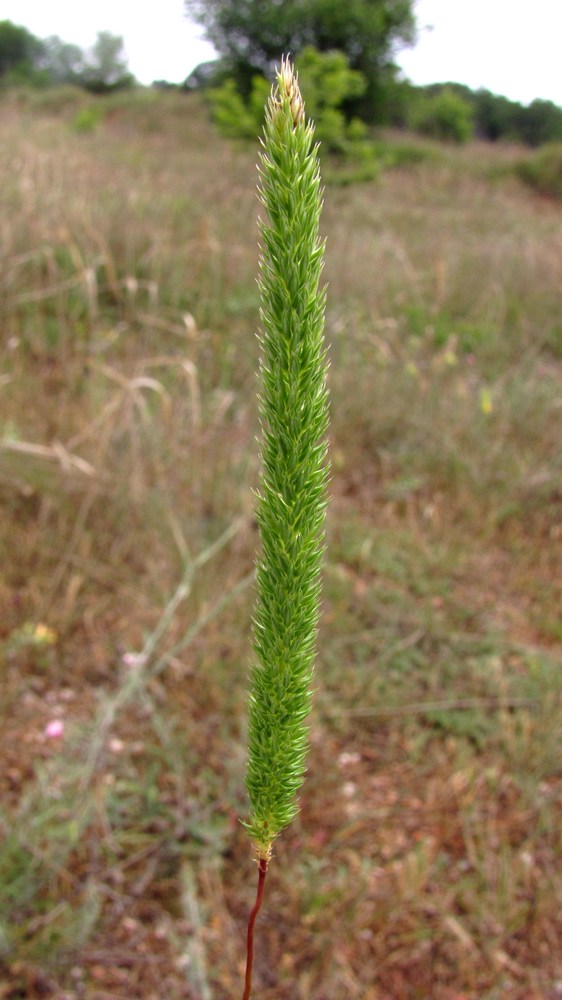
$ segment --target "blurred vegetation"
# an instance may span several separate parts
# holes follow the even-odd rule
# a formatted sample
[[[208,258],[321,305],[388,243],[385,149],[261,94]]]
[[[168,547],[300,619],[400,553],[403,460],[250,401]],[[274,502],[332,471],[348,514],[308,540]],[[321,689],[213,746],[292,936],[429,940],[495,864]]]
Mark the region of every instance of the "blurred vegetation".
[[[283,51],[290,51],[298,65],[308,107],[317,124],[317,133],[326,151],[338,152],[358,161],[349,176],[371,178],[377,175],[372,146],[366,141],[372,126],[413,130],[435,139],[463,143],[473,136],[490,142],[521,143],[534,147],[562,141],[562,109],[549,100],[536,99],[526,106],[484,89],[473,91],[465,85],[449,82],[417,87],[400,77],[396,66],[383,54],[392,40],[413,41],[414,23],[410,0],[400,0],[392,5],[383,0],[374,5],[361,1],[340,9],[327,0],[318,0],[309,8],[306,29],[301,22],[303,10],[282,5],[265,5],[263,12],[234,0],[223,3],[188,0],[188,7],[209,30],[221,55],[216,61],[202,64],[191,72],[180,89],[164,81],[155,81],[154,88],[208,91],[215,120],[225,136],[251,139],[261,127],[263,102],[269,90],[273,67]],[[0,22],[0,91],[17,87],[46,88],[69,84],[100,94],[134,87],[135,79],[128,71],[121,38],[102,30],[89,53],[55,35],[39,40],[26,29],[6,20]],[[245,38],[257,46],[254,61],[237,49]],[[365,33],[368,19],[378,17],[376,37]]]
[[[246,100],[251,90],[251,80],[257,71],[269,78],[283,53],[289,53],[295,59],[309,46],[324,54],[335,51],[343,54],[350,69],[362,74],[363,81],[362,91],[349,95],[346,109],[348,117],[356,116],[371,123],[380,121],[380,108],[386,89],[395,77],[393,53],[398,46],[412,43],[415,36],[415,20],[412,0],[350,0],[345,4],[335,3],[331,0],[301,0],[297,3],[249,3],[244,0],[185,0],[186,11],[205,29],[205,37],[212,42],[227,72],[235,81],[237,89]]]
[[[484,89],[473,91],[464,85],[453,83],[437,84],[415,89],[427,97],[435,97],[445,92],[455,94],[472,108],[475,135],[479,138],[489,141],[519,142],[529,146],[535,146],[562,139],[562,109],[549,100],[536,99],[526,106]]]
[[[545,145],[531,157],[521,162],[518,167],[519,176],[541,194],[562,200],[562,142]]]
[[[484,90],[472,91],[464,85],[449,83],[418,87],[395,77],[388,80],[380,99],[374,121],[377,126],[412,130],[439,140],[465,143],[473,136],[488,142],[519,143],[533,147],[558,141],[562,136],[562,109],[550,101],[536,100],[526,106]],[[368,124],[374,116],[356,116],[353,101],[366,90],[366,79],[360,72],[351,70],[344,54],[335,50],[325,54],[308,45],[295,60],[308,106],[314,109],[324,144],[333,151],[347,151],[356,138],[365,139],[372,131]],[[187,90],[209,91],[217,122],[225,134],[251,137],[253,123],[261,125],[260,99],[270,90],[269,78],[254,71],[246,89],[239,87],[226,62],[218,60],[200,65],[187,79],[185,85]]]
[[[342,109],[345,100],[363,93],[366,87],[366,81],[362,74],[350,69],[346,56],[340,52],[322,53],[308,45],[295,61],[308,114],[315,123],[315,133],[323,152],[358,156],[361,149],[366,147],[367,128],[360,119],[347,120]],[[223,134],[233,138],[250,138],[253,142],[262,129],[265,103],[269,97],[271,86],[263,75],[255,75],[252,80],[250,95],[247,103],[236,88],[234,80],[229,77],[220,86],[210,89],[209,96],[214,120]]]
[[[131,87],[135,82],[134,78],[128,71],[124,51],[123,39],[106,31],[100,31],[90,51],[86,52],[76,45],[65,42],[56,35],[40,41],[26,29],[6,20],[0,22],[0,88],[25,85],[39,88],[57,85],[75,85],[99,94]]]
[[[470,103],[452,90],[446,88],[433,95],[419,95],[414,101],[409,113],[409,125],[417,132],[439,140],[456,142],[461,144],[467,142],[472,136],[474,128],[473,115],[473,109]]]

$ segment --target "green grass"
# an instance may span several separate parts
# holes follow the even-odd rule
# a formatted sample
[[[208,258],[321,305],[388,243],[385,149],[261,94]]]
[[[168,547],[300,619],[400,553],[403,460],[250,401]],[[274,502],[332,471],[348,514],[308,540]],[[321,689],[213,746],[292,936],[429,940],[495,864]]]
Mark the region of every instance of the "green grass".
[[[252,488],[256,486],[257,230],[255,151],[234,148],[214,134],[197,99],[176,93],[101,100],[96,128],[76,133],[77,97],[67,93],[39,105],[3,98],[0,161],[3,287],[0,446],[0,639],[2,795],[0,983],[12,997],[73,992],[190,1000],[240,996],[252,865],[239,817],[245,815],[245,714],[255,534]],[[309,772],[300,817],[278,844],[254,982],[263,1000],[383,996],[519,1000],[553,995],[560,980],[560,838],[561,644],[559,208],[516,180],[510,165],[516,153],[478,146],[399,158],[374,183],[332,187],[325,194],[331,406],[332,497]],[[147,669],[132,675],[122,656],[147,648]],[[67,726],[60,742],[44,736],[54,717]],[[53,630],[55,642],[34,642],[40,624]]]

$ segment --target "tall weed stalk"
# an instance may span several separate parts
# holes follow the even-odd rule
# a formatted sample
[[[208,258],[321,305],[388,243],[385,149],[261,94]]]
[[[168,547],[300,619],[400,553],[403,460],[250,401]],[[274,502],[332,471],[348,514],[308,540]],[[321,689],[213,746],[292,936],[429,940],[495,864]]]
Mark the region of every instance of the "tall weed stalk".
[[[328,410],[326,380],[327,366],[323,335],[325,296],[320,284],[324,250],[318,235],[321,202],[320,179],[313,125],[305,120],[304,107],[294,69],[284,59],[267,106],[260,170],[260,199],[267,212],[267,221],[261,223],[262,254],[260,271],[261,313],[260,406],[262,433],[261,446],[262,472],[256,507],[263,551],[257,565],[257,605],[254,618],[255,663],[252,672],[249,706],[249,752],[247,773],[250,813],[246,826],[255,847],[258,864],[258,890],[248,927],[245,1000],[251,995],[254,924],[261,902],[273,841],[297,813],[296,795],[304,779],[314,653],[317,630],[327,474],[326,445]]]

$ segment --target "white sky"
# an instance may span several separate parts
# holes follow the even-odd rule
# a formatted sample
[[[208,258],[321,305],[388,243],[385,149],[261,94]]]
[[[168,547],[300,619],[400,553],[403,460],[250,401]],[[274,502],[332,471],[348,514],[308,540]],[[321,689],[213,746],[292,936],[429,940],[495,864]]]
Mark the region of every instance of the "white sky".
[[[165,79],[171,82],[182,82],[197,64],[215,56],[212,46],[202,40],[202,31],[185,18],[183,0],[98,0],[86,3],[75,0],[0,0],[0,20],[7,19],[24,26],[40,39],[56,34],[67,42],[75,43],[85,50],[93,44],[99,31],[108,31],[123,38],[129,69],[141,83],[148,84],[158,79]]]
[[[533,0],[532,6],[512,0],[416,0],[415,6],[421,35],[415,49],[402,51],[396,59],[406,75],[416,84],[450,81],[465,83],[475,89],[481,86],[526,104],[536,98],[549,99],[562,106],[562,74],[560,70],[560,47],[562,36],[562,0]],[[54,34],[83,48],[91,47],[99,30],[106,30],[123,37],[130,70],[142,84],[158,79],[181,82],[198,63],[213,57],[213,49],[201,39],[201,30],[185,19],[183,0],[158,0],[154,4],[141,0],[97,0],[89,5],[72,0],[0,0],[0,20],[7,19],[24,26],[41,39]]]
[[[473,89],[482,87],[526,104],[537,98],[548,99],[562,106],[562,75],[560,71],[560,49],[562,38],[562,0],[533,0],[532,4],[511,0],[416,0],[415,8],[419,30],[419,41],[415,48],[401,52],[398,61],[406,76],[417,84],[451,81],[465,83]]]

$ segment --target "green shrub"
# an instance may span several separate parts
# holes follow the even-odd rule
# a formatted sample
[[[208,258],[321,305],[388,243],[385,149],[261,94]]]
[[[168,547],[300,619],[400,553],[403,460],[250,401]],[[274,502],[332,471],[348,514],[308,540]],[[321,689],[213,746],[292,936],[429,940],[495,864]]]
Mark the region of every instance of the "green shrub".
[[[95,130],[101,121],[103,116],[101,108],[90,105],[79,110],[74,117],[72,123],[72,127],[75,132],[84,134],[91,133]]]
[[[377,180],[380,175],[381,163],[374,143],[367,141],[362,142],[356,142],[348,145],[345,158],[339,158],[324,169],[323,174],[325,183],[332,186],[345,186]]]
[[[545,145],[529,159],[517,165],[516,170],[518,176],[540,193],[549,196],[562,199],[562,142]]]
[[[228,138],[255,139],[255,135],[261,130],[264,114],[264,107],[270,88],[268,81],[262,76],[257,75],[253,78],[249,103],[245,102],[237,89],[234,79],[227,79],[218,87],[213,88],[208,92],[212,110],[212,117],[220,132]]]
[[[300,86],[305,102],[307,112],[316,122],[315,134],[323,151],[363,158],[367,155],[364,147],[368,146],[366,125],[358,119],[347,121],[341,107],[345,100],[363,95],[366,87],[365,77],[360,72],[350,69],[348,60],[344,53],[337,51],[322,53],[309,45],[301,53],[296,62]],[[213,119],[222,134],[230,138],[253,139],[262,126],[264,105],[271,85],[264,77],[257,75],[253,77],[249,100],[245,101],[233,79],[228,79],[219,86],[211,89],[209,93]],[[369,156],[373,160],[374,153],[372,148]]]
[[[366,80],[362,73],[350,69],[347,56],[341,51],[320,52],[312,46],[307,46],[295,61],[299,82],[307,112],[316,122],[316,136],[322,144],[325,151],[338,152],[347,152],[349,144],[365,140],[366,128],[360,120],[356,119],[348,124],[340,107],[348,99],[362,96],[366,88]]]
[[[450,89],[446,88],[434,96],[423,96],[414,104],[410,118],[410,125],[416,131],[435,139],[460,143],[468,141],[472,136],[474,127],[472,106],[463,98]]]

